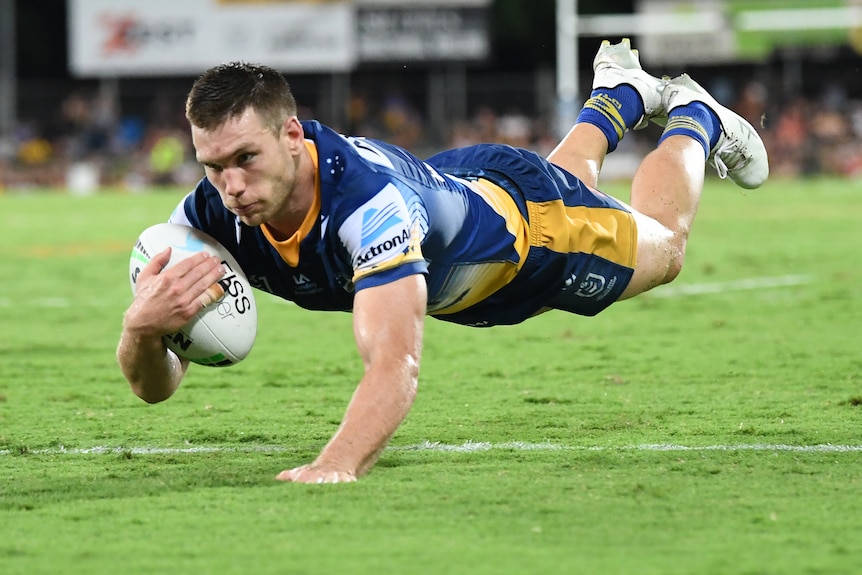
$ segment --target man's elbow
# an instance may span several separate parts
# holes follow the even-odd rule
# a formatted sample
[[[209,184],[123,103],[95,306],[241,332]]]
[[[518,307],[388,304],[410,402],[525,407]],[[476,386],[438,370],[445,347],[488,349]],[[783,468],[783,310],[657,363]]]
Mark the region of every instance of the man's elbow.
[[[152,378],[148,378],[142,370],[132,369],[121,362],[121,366],[123,374],[132,392],[139,398],[149,404],[153,404],[161,402],[169,398],[175,390],[175,387],[163,382],[154,382]]]
[[[171,358],[161,367],[156,363],[152,362],[148,365],[143,361],[135,361],[129,358],[128,354],[124,353],[124,349],[120,347],[117,352],[117,359],[122,373],[134,394],[139,398],[149,404],[159,403],[171,397],[178,387],[183,373],[183,367],[181,362],[174,365],[169,362]]]
[[[173,390],[155,390],[147,386],[134,384],[130,382],[130,386],[134,394],[143,401],[149,404],[154,404],[162,402],[170,398],[173,393]]]
[[[168,399],[172,394],[160,394],[158,395],[150,393],[142,392],[135,392],[136,395],[145,402],[149,404],[154,404],[162,402]]]

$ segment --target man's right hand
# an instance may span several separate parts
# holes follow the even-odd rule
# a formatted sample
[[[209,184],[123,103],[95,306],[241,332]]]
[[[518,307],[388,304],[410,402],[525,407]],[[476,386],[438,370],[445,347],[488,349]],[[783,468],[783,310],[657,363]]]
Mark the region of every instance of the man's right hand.
[[[202,308],[216,300],[224,293],[218,282],[224,272],[220,259],[205,252],[198,253],[180,261],[168,269],[163,269],[170,260],[171,249],[169,248],[154,256],[137,277],[136,295],[124,318],[124,330],[142,336],[162,336],[176,331],[190,321]]]
[[[117,359],[123,373],[135,394],[149,403],[163,401],[172,395],[179,386],[189,363],[166,348],[161,336],[177,331],[192,319],[197,312],[223,295],[223,290],[217,282],[225,273],[220,259],[206,253],[199,253],[185,259],[168,269],[164,269],[170,260],[170,248],[156,255],[142,270],[137,277],[135,298],[124,316],[123,327],[117,350]]]

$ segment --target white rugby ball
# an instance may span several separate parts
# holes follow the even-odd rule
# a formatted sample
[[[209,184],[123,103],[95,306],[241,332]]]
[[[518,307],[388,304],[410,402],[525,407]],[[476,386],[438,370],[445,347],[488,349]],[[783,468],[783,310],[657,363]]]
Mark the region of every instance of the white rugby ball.
[[[217,240],[197,229],[177,224],[161,223],[148,228],[141,233],[131,253],[129,269],[132,292],[136,293],[136,281],[139,273],[152,257],[170,247],[171,257],[166,269],[199,252],[204,251],[221,258],[226,271],[219,283],[224,290],[224,295],[217,301],[198,312],[194,318],[181,329],[164,337],[165,345],[179,356],[201,365],[221,367],[236,364],[247,356],[255,342],[257,327],[257,310],[251,286],[236,260]]]

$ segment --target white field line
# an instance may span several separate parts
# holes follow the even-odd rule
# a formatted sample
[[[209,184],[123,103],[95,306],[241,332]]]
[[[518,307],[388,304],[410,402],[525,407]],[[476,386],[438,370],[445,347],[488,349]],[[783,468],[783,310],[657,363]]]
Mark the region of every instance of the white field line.
[[[729,292],[788,287],[808,284],[814,279],[810,276],[804,275],[787,275],[781,276],[752,278],[722,282],[661,286],[647,293],[651,297],[666,298],[725,293]],[[103,307],[109,305],[121,305],[120,302],[107,301],[103,298],[93,298],[85,300],[76,300],[71,298],[55,297],[34,298],[25,300],[16,300],[6,297],[0,297],[0,308],[16,306],[22,306],[30,308],[65,308],[74,306],[81,307]],[[272,296],[274,300],[284,303],[291,303]],[[124,304],[128,304],[131,300],[124,300]]]
[[[401,446],[389,446],[388,451],[429,451],[459,453],[469,453],[495,451],[558,451],[581,452],[622,452],[626,451],[649,452],[708,452],[712,451],[731,452],[753,451],[762,452],[834,453],[862,453],[862,445],[822,444],[801,445],[781,444],[727,444],[696,446],[689,446],[677,444],[640,444],[617,446],[571,446],[547,443],[511,442],[497,443],[470,441],[457,445],[426,441],[418,444]],[[236,447],[218,446],[195,446],[171,448],[167,447],[142,446],[138,447],[98,446],[86,448],[66,448],[62,446],[53,448],[26,450],[25,455],[103,455],[118,454],[151,455],[232,453],[285,453],[297,451],[297,448],[266,445]],[[0,450],[0,456],[19,454],[19,450]]]

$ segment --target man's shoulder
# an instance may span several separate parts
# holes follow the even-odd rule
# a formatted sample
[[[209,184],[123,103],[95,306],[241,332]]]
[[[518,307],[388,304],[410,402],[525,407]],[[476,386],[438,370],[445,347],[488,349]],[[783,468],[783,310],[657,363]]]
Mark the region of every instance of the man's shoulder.
[[[187,197],[186,203],[188,208],[192,208],[195,212],[205,212],[210,215],[216,215],[225,216],[229,215],[229,211],[225,208],[218,191],[208,179],[205,177],[200,180],[196,186]]]
[[[300,122],[303,128],[305,139],[314,142],[319,154],[326,159],[333,157],[338,154],[340,150],[348,149],[352,152],[352,147],[347,137],[333,129],[323,124],[316,120],[308,120]]]
[[[317,122],[303,122],[307,137],[315,143],[318,156],[318,171],[323,203],[323,211],[328,212],[331,208],[341,213],[345,210],[351,211],[403,178],[404,169],[398,162],[398,158],[382,143],[363,138],[343,135]]]
[[[302,121],[306,139],[311,140],[316,146],[320,164],[320,175],[323,180],[330,180],[335,183],[343,179],[372,176],[387,177],[411,177],[417,170],[422,171],[424,162],[402,147],[381,140],[360,136],[342,134],[316,121]]]
[[[225,235],[231,237],[236,235],[237,219],[231,212],[226,209],[217,190],[205,176],[198,183],[194,189],[186,195],[171,217],[171,220],[200,229],[216,237],[222,241]]]

